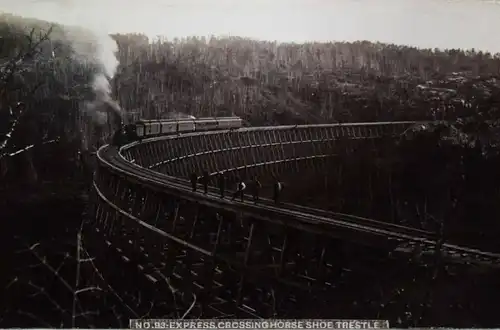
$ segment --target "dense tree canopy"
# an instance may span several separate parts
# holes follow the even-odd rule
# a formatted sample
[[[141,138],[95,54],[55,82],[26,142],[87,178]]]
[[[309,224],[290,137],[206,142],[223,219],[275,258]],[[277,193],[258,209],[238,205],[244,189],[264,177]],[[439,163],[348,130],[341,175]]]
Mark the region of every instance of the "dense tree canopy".
[[[238,38],[190,38],[182,40],[149,42],[143,35],[118,35],[114,37],[119,44],[121,69],[116,81],[119,100],[127,109],[144,108],[148,117],[155,117],[166,111],[185,111],[193,114],[204,115],[232,112],[258,124],[268,124],[285,120],[282,115],[304,122],[386,120],[411,119],[450,119],[482,111],[491,116],[495,110],[488,105],[497,100],[498,84],[493,77],[499,73],[500,61],[499,56],[475,51],[418,49],[409,47],[366,42],[342,43],[281,44]]]
[[[113,35],[118,44],[120,65],[113,82],[113,95],[131,117],[157,118],[179,113],[207,116],[239,115],[252,125],[395,120],[449,120],[449,123],[428,125],[423,129],[415,129],[395,140],[363,145],[355,154],[338,141],[339,162],[335,162],[336,169],[326,175],[331,185],[337,184],[336,199],[329,207],[351,213],[356,213],[436,231],[446,228],[446,235],[440,232],[441,238],[461,234],[460,242],[481,244],[489,249],[498,249],[497,237],[500,230],[495,215],[500,213],[498,205],[500,178],[498,174],[497,125],[500,90],[497,82],[500,69],[500,56],[473,50],[434,50],[367,42],[343,43],[284,44],[239,38],[194,38],[152,41],[140,34]],[[64,31],[61,26],[4,14],[0,19],[0,179],[13,178],[19,181],[24,175],[12,176],[19,164],[28,164],[35,182],[37,171],[47,168],[68,182],[62,171],[62,160],[71,158],[76,149],[82,149],[82,142],[114,127],[89,125],[90,121],[82,116],[81,102],[92,98],[92,75],[95,68],[76,62],[68,42],[62,42]],[[383,293],[393,304],[399,304],[397,316],[383,311],[383,306],[374,307],[378,316],[398,318],[405,313],[411,319],[415,310],[424,310],[428,306],[411,307],[399,288],[411,285],[404,283],[399,286],[395,295]],[[57,139],[65,141],[67,147],[51,153],[33,151],[45,143]],[[58,228],[56,242],[68,237],[69,220],[67,215],[63,224],[50,222],[51,229]],[[51,219],[61,203],[57,202],[37,209]],[[475,301],[465,314],[491,315]],[[94,148],[105,141],[95,139],[85,146]],[[21,268],[27,283],[33,286],[28,270]],[[50,226],[47,220],[38,230],[42,232]],[[99,307],[105,310],[110,294]],[[109,317],[100,313],[107,326]],[[58,246],[54,255],[63,255]],[[57,312],[52,324],[59,322]],[[52,285],[54,275],[46,281]],[[32,209],[26,218],[33,218]],[[46,293],[43,286],[37,293]],[[432,296],[425,304],[432,305]]]
[[[125,110],[137,117],[155,118],[178,112],[202,116],[235,114],[241,116],[254,125],[351,121],[451,119],[470,117],[496,120],[500,93],[496,77],[500,69],[500,56],[473,50],[434,50],[367,42],[343,43],[282,44],[234,37],[222,38],[191,38],[169,41],[160,39],[153,41],[141,34],[113,35],[118,44],[119,71],[113,82],[116,97]],[[81,101],[89,97],[91,68],[82,66],[72,59],[69,45],[61,42],[62,27],[39,21],[4,14],[0,28],[2,35],[0,54],[5,65],[16,61],[22,66],[14,75],[14,81],[3,79],[3,98],[1,112],[5,117],[14,103],[21,101],[27,103],[28,110],[37,107],[35,115],[43,137],[49,129],[54,135],[75,134],[74,124],[79,118],[78,106]],[[2,133],[8,132],[7,121],[3,121]],[[31,46],[30,55],[19,60]],[[40,41],[49,30],[51,36]]]

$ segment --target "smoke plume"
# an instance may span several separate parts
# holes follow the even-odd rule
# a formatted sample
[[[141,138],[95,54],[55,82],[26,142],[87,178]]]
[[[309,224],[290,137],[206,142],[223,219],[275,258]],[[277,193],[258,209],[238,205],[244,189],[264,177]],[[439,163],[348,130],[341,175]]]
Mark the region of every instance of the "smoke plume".
[[[72,46],[74,59],[81,63],[87,64],[96,69],[91,84],[94,93],[95,99],[84,103],[83,111],[89,115],[99,124],[103,124],[110,121],[109,116],[113,117],[113,124],[119,124],[115,122],[125,118],[119,105],[111,97],[111,88],[110,81],[115,75],[119,62],[116,56],[118,50],[116,42],[106,33],[101,32],[94,30],[81,28],[69,27],[64,30],[66,40]]]
[[[83,111],[93,118],[95,123],[102,124],[109,121],[108,117],[122,118],[122,111],[116,102],[112,100],[110,82],[116,72],[119,62],[116,55],[118,50],[117,44],[111,37],[106,28],[106,9],[99,7],[95,1],[83,2],[79,0],[18,0],[14,1],[0,0],[0,11],[6,12],[25,17],[34,18],[60,24],[63,30],[62,35],[53,33],[49,37],[53,40],[59,40],[70,45],[73,51],[73,58],[80,63],[88,65],[94,73],[90,83],[94,93],[94,99],[83,102]]]
[[[170,112],[165,115],[166,119],[195,119],[197,118],[191,115],[180,112]]]

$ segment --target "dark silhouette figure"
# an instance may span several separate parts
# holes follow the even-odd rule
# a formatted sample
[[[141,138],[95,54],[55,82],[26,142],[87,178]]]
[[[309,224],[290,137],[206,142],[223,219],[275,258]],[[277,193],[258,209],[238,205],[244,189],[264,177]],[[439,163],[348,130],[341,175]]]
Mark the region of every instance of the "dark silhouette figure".
[[[139,141],[141,141],[140,140],[139,136],[138,136],[134,125],[128,124],[129,125],[125,125],[125,134],[128,142]]]
[[[253,183],[253,198],[255,203],[257,203],[259,199],[259,196],[260,190],[262,187],[261,183],[260,182],[256,176]]]
[[[246,185],[241,179],[241,182],[238,178],[237,183],[238,181],[237,189],[233,195],[232,200],[234,201],[239,195],[242,203],[244,200],[244,190],[246,189]]]
[[[277,205],[279,203],[279,199],[282,191],[283,189],[283,183],[279,181],[280,180],[275,177],[274,177],[275,179],[273,197],[274,201]]]
[[[190,177],[190,179],[193,193],[194,191],[195,193],[197,189],[198,177],[196,173],[197,172],[193,172]]]
[[[204,171],[202,179],[203,189],[204,187],[204,193],[207,194],[208,192],[208,186],[210,182],[210,175],[208,171]]]
[[[221,199],[222,198],[224,198],[225,190],[225,177],[223,172],[219,172],[218,175],[218,185]]]
[[[126,144],[126,140],[125,131],[123,127],[119,129],[113,134],[112,141],[112,145],[117,147],[121,147],[122,145]]]
[[[78,160],[78,167],[82,173],[85,167],[84,164],[84,158],[83,154],[81,150],[78,150],[77,154]]]

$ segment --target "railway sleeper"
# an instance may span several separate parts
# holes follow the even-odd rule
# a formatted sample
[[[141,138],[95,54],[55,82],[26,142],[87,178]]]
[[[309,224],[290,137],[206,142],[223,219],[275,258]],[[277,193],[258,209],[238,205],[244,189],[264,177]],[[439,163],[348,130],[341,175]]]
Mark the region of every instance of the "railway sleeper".
[[[209,317],[212,315],[216,318],[220,318],[222,319],[227,318],[231,318],[231,319],[235,318],[233,303],[228,301],[223,301],[211,304],[207,306],[210,313],[210,311],[214,314],[209,314],[206,316]]]
[[[148,269],[150,271],[157,268],[152,265],[149,262],[146,266]],[[191,270],[191,273],[196,277],[198,277],[198,274],[194,271]],[[181,257],[180,255],[177,263],[180,263],[182,259],[182,255]],[[133,242],[130,240],[128,240],[128,244],[131,245],[133,245]],[[275,265],[266,265],[267,267],[271,266],[271,267]],[[142,266],[140,266],[144,269],[146,267]],[[144,250],[143,248],[140,250]],[[183,265],[184,267],[186,266],[184,265]],[[145,259],[147,259],[146,257]]]
[[[152,275],[145,272],[141,265],[134,265],[131,259],[124,255],[116,248],[108,241],[102,242],[109,247],[109,251],[114,251],[113,254],[115,254],[118,259],[122,260],[123,264],[122,268],[132,272],[136,271],[139,277],[133,277],[140,280],[142,284],[134,283],[132,290],[127,289],[123,288],[125,292],[121,297],[126,297],[129,304],[138,306],[142,303],[141,298],[146,291],[146,296],[149,296],[149,300],[150,299],[157,295],[158,288],[157,281],[154,281]],[[138,288],[136,287],[141,287],[141,297],[134,288]],[[130,277],[130,273],[124,277]],[[104,276],[109,275],[105,273]]]
[[[242,302],[241,307],[245,307],[255,314],[261,317],[265,317],[273,315],[272,295],[269,295],[269,291],[265,292],[254,286],[250,287],[248,285],[245,289],[245,293]]]

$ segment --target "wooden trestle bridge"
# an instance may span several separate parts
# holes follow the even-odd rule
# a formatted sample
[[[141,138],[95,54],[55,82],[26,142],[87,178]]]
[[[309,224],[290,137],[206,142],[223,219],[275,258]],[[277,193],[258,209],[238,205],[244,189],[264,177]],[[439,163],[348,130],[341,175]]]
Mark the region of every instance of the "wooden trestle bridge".
[[[392,255],[410,253],[416,244],[424,251],[437,245],[434,233],[393,224],[286,203],[276,204],[265,197],[258,203],[220,198],[214,183],[207,194],[191,191],[189,179],[190,172],[207,170],[213,174],[223,170],[227,175],[227,187],[235,186],[234,177],[268,177],[273,173],[281,174],[308,163],[321,163],[334,156],[331,149],[339,139],[352,141],[402,135],[415,122],[389,122],[243,128],[231,131],[216,131],[159,137],[129,144],[118,149],[109,145],[101,147],[97,153],[98,165],[94,180],[93,215],[89,229],[102,237],[101,252],[119,254],[124,263],[130,265],[126,270],[130,281],[139,281],[142,286],[137,295],[170,297],[171,292],[182,287],[186,304],[202,311],[204,317],[228,315],[270,317],[333,316],[317,308],[315,316],[307,306],[319,306],[329,301],[358,245]],[[498,264],[499,255],[444,243],[442,250],[443,258],[450,263],[477,263]]]

